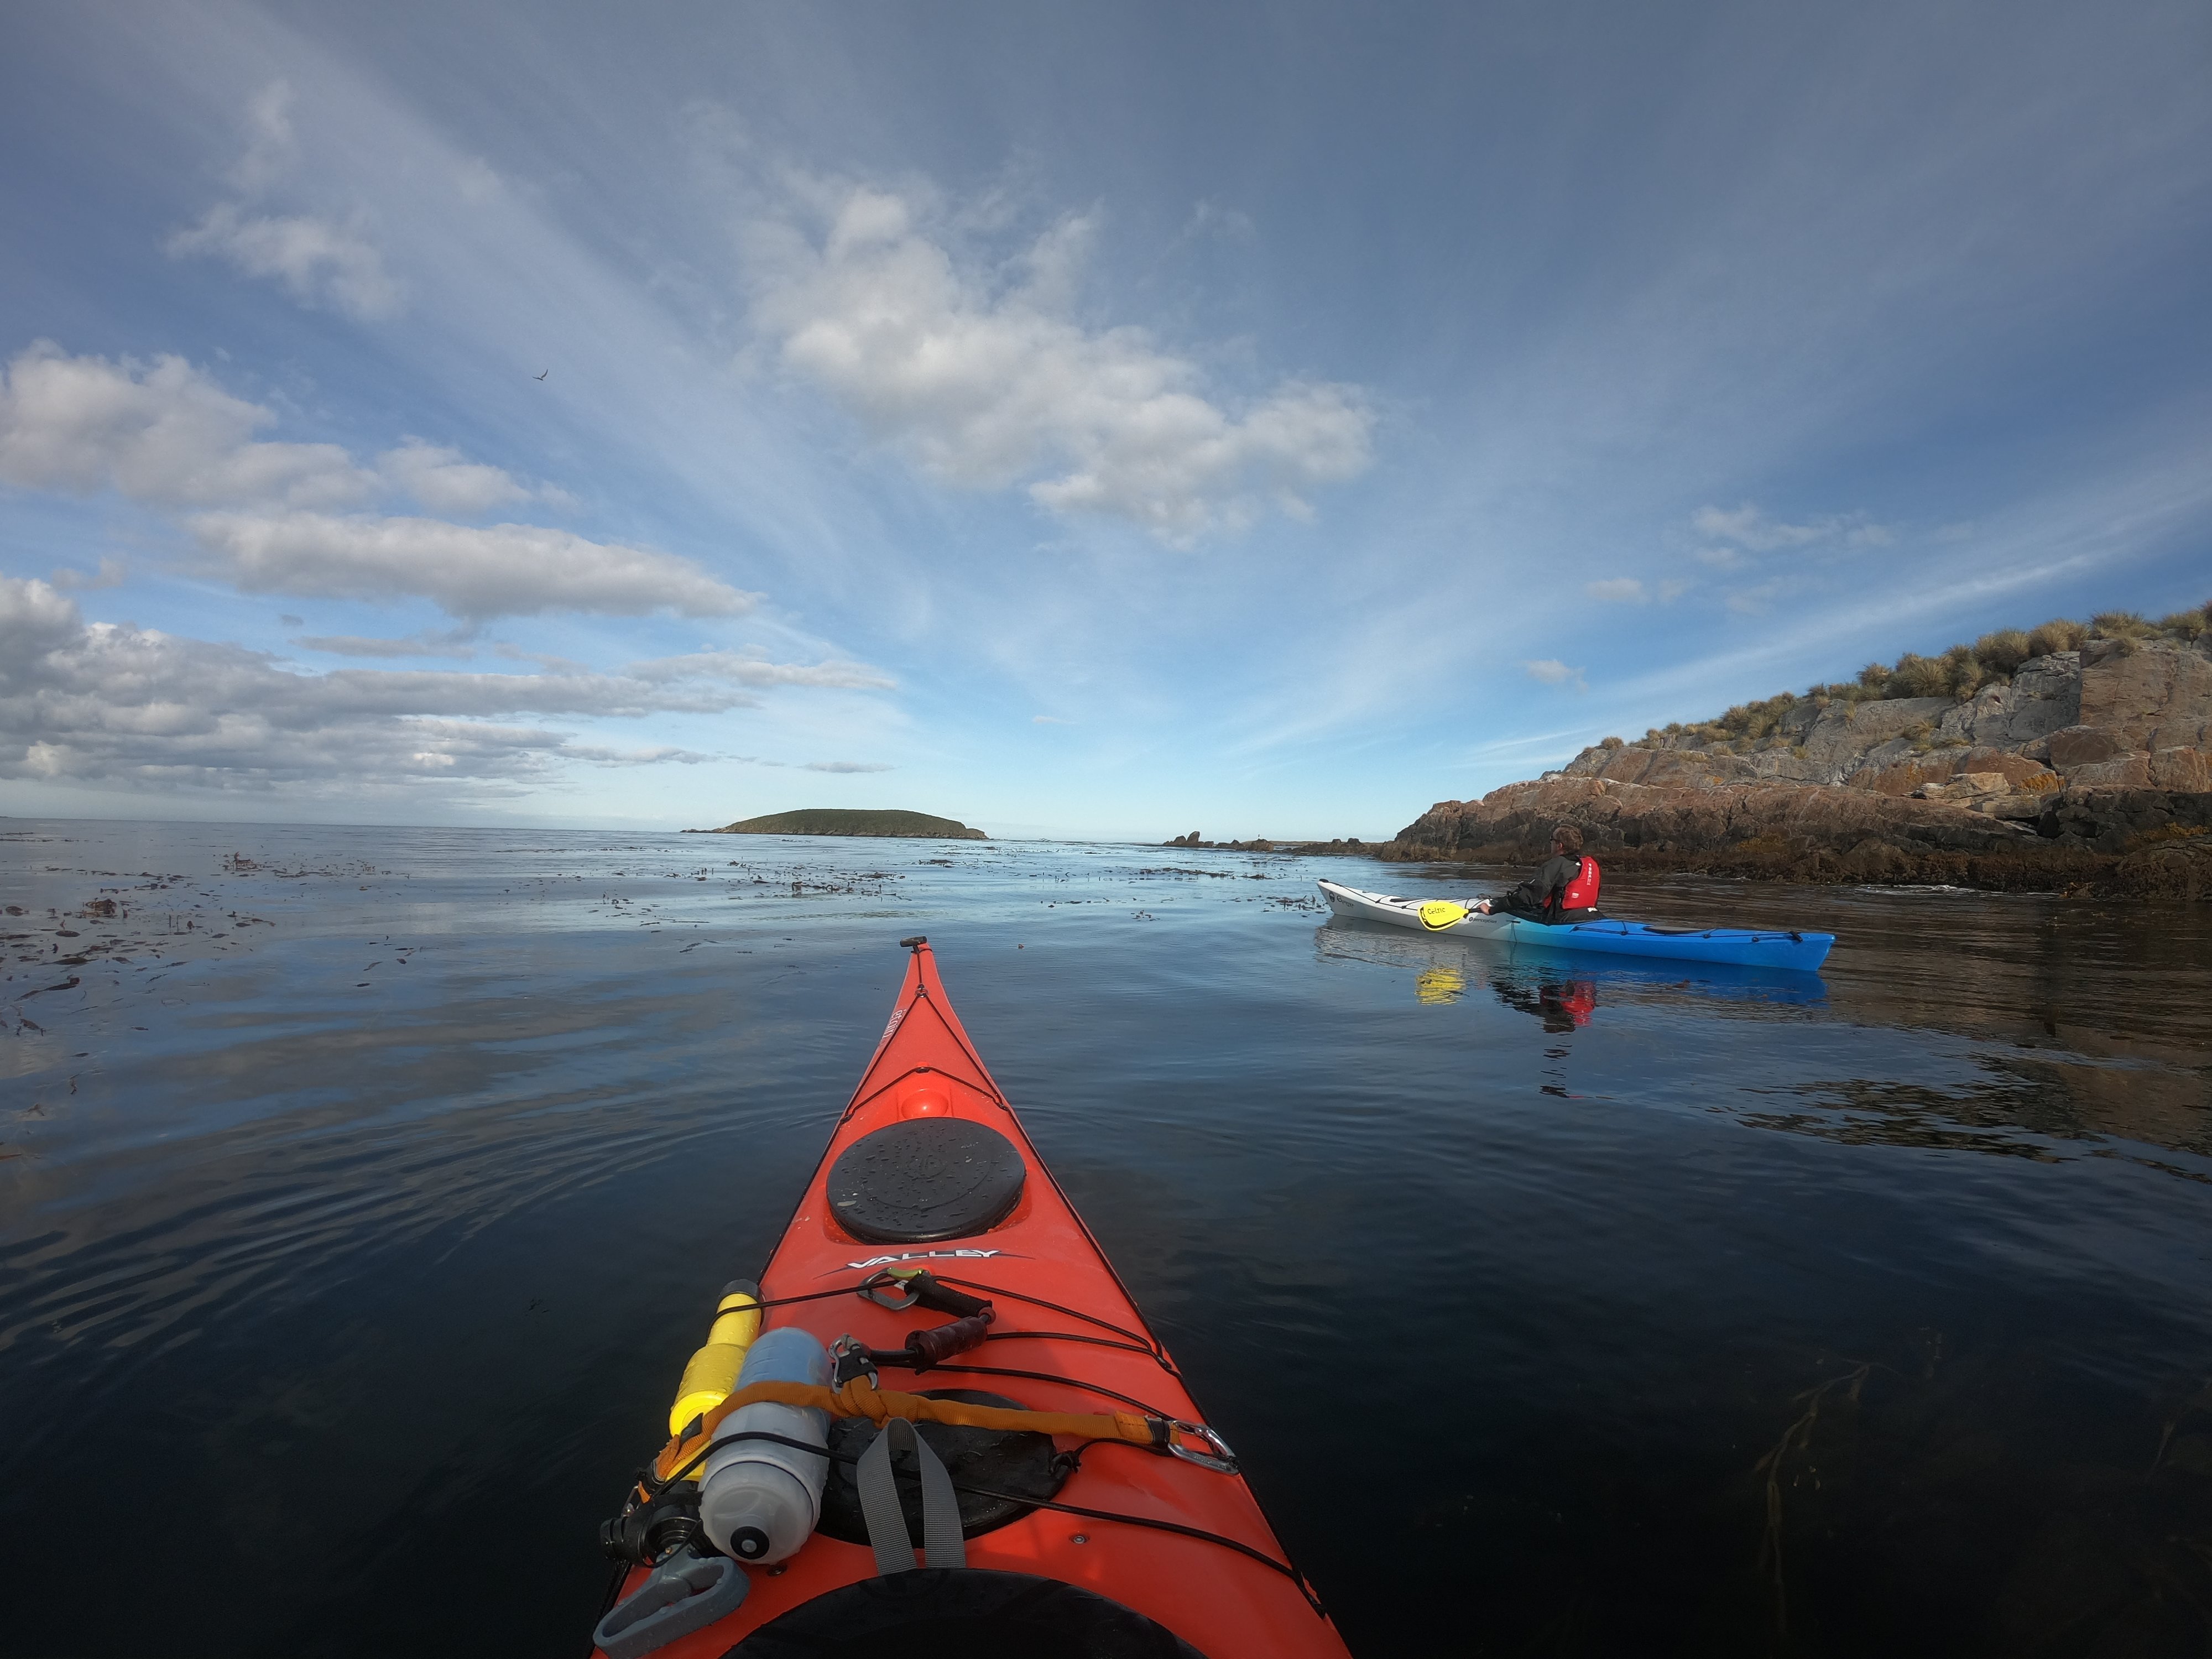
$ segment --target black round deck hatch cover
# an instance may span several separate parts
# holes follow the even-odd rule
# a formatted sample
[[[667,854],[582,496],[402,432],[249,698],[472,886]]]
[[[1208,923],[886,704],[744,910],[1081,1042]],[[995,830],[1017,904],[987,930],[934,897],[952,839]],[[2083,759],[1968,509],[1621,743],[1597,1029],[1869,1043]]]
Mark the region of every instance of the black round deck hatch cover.
[[[726,1650],[721,1659],[1202,1659],[1198,1650],[1158,1623],[1122,1604],[1071,1583],[1037,1576],[984,1569],[922,1569],[852,1583],[793,1607]]]
[[[978,1537],[1033,1512],[1035,1502],[1052,1499],[1066,1477],[1055,1464],[1052,1437],[1036,1431],[992,1430],[938,1423],[921,1423],[916,1431],[944,1463],[955,1486],[963,1537]],[[835,1419],[828,1435],[832,1462],[822,1498],[817,1532],[846,1542],[866,1545],[870,1541],[860,1499],[856,1464],[880,1430],[865,1417]],[[902,1455],[892,1458],[896,1485],[915,1548],[923,1545],[921,1496],[919,1478]],[[917,1390],[925,1397],[1001,1408],[1023,1409],[1020,1401],[974,1389]],[[967,1487],[982,1487],[1005,1497],[988,1496]]]
[[[904,1121],[872,1133],[846,1149],[831,1167],[826,1185],[830,1213],[840,1226],[860,1240],[885,1243],[931,1243],[981,1233],[1012,1212],[1022,1193],[1026,1171],[1019,1152],[1007,1138],[987,1126],[960,1118],[939,1117]]]

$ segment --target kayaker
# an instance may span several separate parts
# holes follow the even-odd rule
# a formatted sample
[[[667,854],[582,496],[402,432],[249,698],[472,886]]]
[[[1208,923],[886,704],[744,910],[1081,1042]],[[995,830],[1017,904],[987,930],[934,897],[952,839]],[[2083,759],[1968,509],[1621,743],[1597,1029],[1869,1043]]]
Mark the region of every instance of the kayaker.
[[[1502,913],[1546,925],[1599,920],[1597,900],[1601,878],[1597,860],[1583,854],[1581,831],[1571,824],[1557,827],[1550,844],[1550,855],[1534,876],[1501,897],[1480,899],[1474,908],[1484,915]]]

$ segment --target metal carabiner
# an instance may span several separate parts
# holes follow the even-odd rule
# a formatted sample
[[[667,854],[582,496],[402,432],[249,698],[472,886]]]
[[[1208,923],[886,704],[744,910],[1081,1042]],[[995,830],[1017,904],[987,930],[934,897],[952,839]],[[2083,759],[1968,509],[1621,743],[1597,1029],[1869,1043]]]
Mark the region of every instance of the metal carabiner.
[[[1235,1474],[1238,1472],[1238,1463],[1235,1455],[1224,1439],[1213,1430],[1204,1425],[1170,1419],[1171,1431],[1168,1449],[1176,1458],[1221,1473]],[[1212,1448],[1217,1455],[1189,1450],[1176,1440],[1175,1434],[1188,1435],[1199,1439]]]
[[[836,1339],[830,1347],[830,1357],[832,1362],[832,1387],[840,1389],[857,1377],[865,1376],[871,1388],[879,1387],[879,1377],[871,1349],[848,1334]]]

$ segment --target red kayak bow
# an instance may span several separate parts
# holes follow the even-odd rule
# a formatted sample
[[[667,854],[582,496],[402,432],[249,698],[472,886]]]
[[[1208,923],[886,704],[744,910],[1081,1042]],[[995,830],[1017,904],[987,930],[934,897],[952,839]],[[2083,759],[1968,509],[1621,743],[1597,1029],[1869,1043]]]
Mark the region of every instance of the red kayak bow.
[[[826,1349],[827,1376],[758,1378],[751,1363],[730,1395],[684,1423],[608,1532],[634,1559],[599,1634],[616,1659],[795,1659],[886,1647],[903,1659],[1006,1652],[1197,1659],[1346,1659],[1341,1638],[1271,1530],[1223,1438],[1206,1425],[1174,1364],[1039,1157],[951,1006],[927,941],[917,939],[884,1033],[758,1284],[759,1314],[734,1294],[765,1357],[772,1333],[798,1328]],[[696,1486],[748,1444],[819,1481],[818,1522],[773,1565],[734,1564],[708,1542]],[[769,1553],[763,1533],[740,1528],[729,1554]],[[680,1626],[698,1626],[655,1643],[654,1623]],[[808,1339],[786,1335],[780,1347],[814,1351]],[[678,1413],[720,1392],[685,1393]],[[787,1425],[812,1420],[818,1440]]]

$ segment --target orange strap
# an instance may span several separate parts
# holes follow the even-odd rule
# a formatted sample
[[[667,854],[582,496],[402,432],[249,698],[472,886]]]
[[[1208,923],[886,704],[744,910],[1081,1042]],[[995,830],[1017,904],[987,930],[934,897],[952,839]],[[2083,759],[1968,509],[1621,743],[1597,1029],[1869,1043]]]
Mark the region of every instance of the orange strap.
[[[892,1417],[1002,1431],[1026,1431],[1096,1439],[1116,1439],[1152,1448],[1174,1431],[1172,1425],[1133,1413],[1085,1414],[981,1407],[907,1393],[880,1390],[865,1376],[856,1376],[837,1389],[798,1382],[770,1381],[747,1385],[700,1416],[696,1431],[673,1438],[655,1460],[654,1478],[664,1482],[709,1443],[716,1429],[730,1414],[752,1403],[767,1403],[826,1410],[837,1418],[866,1418],[879,1425]]]

